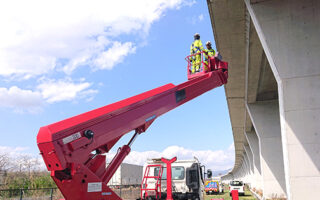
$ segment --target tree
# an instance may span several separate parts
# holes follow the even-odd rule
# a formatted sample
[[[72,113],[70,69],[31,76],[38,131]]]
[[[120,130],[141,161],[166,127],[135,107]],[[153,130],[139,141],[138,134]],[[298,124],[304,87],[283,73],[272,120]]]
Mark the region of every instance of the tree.
[[[4,153],[0,153],[0,171],[6,171],[10,169],[11,168],[11,164],[12,164],[10,160],[10,156],[9,158],[8,154]]]
[[[11,165],[10,159],[8,155],[9,154],[1,153],[0,154],[0,185],[4,184],[5,182],[5,178],[7,174],[7,170],[9,170]]]
[[[36,158],[31,157],[30,155],[25,154],[23,155],[22,155],[18,158],[17,163],[18,167],[20,172],[25,171],[29,173],[29,177],[30,176],[32,171],[39,171],[39,166],[40,164],[38,159]]]

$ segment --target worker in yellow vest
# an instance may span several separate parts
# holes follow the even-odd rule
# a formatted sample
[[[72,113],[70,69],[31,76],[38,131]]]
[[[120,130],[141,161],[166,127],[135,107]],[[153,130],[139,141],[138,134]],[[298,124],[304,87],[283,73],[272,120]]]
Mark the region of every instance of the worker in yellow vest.
[[[208,62],[210,57],[214,57],[215,55],[215,50],[213,49],[212,48],[211,42],[209,41],[206,42],[206,48],[208,48],[204,50],[204,60],[205,66],[204,64],[205,71],[208,71]]]
[[[198,33],[197,32],[194,36],[194,41],[191,45],[190,50],[190,55],[197,53],[199,53],[204,50],[202,43],[200,39],[200,34]],[[190,58],[190,62],[192,62],[192,73],[198,72],[200,71],[201,61],[201,54],[196,54],[198,55],[192,56]]]

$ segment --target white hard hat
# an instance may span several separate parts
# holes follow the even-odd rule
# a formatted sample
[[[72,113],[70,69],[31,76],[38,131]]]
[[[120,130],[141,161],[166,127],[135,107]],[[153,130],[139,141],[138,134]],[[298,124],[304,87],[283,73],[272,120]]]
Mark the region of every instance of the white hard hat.
[[[194,36],[194,38],[200,38],[200,34],[199,33],[195,33]]]

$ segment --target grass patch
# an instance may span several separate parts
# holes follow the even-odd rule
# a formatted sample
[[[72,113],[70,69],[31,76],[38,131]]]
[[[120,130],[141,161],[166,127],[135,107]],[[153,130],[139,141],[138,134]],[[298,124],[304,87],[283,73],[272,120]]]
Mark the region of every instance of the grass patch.
[[[232,198],[229,194],[229,190],[225,189],[223,194],[211,195],[205,195],[204,198],[205,196],[204,200],[218,199],[231,200],[232,200]],[[256,200],[256,199],[249,190],[246,189],[245,191],[245,195],[243,196],[239,196],[239,200]]]

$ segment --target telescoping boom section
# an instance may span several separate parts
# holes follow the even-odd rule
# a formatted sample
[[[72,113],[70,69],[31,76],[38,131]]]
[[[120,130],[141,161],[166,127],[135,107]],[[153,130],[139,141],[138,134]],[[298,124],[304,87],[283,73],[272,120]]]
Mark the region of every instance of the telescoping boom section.
[[[66,200],[121,200],[107,185],[109,181],[119,166],[130,151],[130,147],[138,135],[146,131],[146,130],[157,117],[177,107],[210,90],[220,86],[227,82],[227,63],[217,60],[214,62],[217,66],[214,70],[202,74],[198,76],[189,77],[190,80],[178,85],[168,84],[143,93],[106,106],[69,118],[40,128],[37,138],[38,147],[48,170],[51,171],[51,176],[59,188]],[[108,153],[121,137],[131,131],[135,131],[134,135],[127,145],[122,146],[108,166],[105,165],[106,160],[105,153]],[[222,64],[220,68],[218,63]]]

